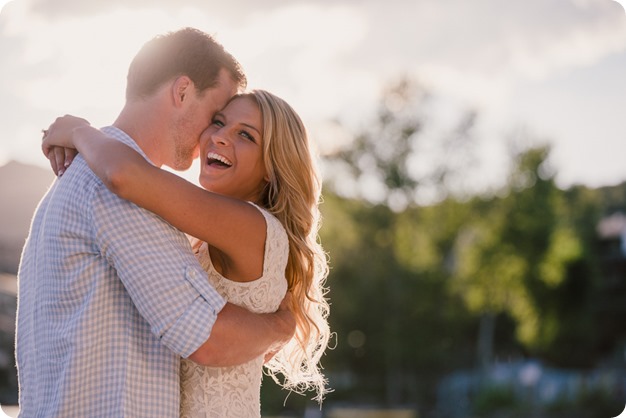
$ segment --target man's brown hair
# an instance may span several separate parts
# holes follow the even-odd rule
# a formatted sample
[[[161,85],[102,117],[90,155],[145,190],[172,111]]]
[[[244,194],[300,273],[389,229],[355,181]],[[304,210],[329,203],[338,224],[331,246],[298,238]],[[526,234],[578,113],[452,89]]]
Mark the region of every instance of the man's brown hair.
[[[162,84],[175,77],[186,75],[192,80],[199,94],[209,88],[215,87],[218,82],[218,76],[221,69],[226,70],[242,91],[246,87],[247,81],[239,62],[207,33],[193,28],[185,28],[180,30],[156,36],[142,47],[131,63],[127,77],[126,99],[131,100],[147,97],[154,93]]]

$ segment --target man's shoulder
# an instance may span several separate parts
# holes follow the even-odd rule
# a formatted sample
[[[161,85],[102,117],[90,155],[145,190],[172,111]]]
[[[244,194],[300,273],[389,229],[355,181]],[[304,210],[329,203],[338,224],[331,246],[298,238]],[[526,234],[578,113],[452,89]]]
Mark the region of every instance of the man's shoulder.
[[[69,193],[73,190],[84,195],[89,195],[101,189],[105,195],[108,194],[114,195],[106,187],[102,181],[91,169],[80,153],[78,153],[74,160],[64,175],[67,184],[65,187]],[[138,152],[143,153],[133,139],[120,129],[113,126],[105,126],[100,130],[109,136],[125,144],[134,149]]]
[[[134,139],[121,129],[114,126],[107,126],[99,129],[110,137],[119,141],[130,147],[141,155],[147,160],[150,161],[144,152]]]
[[[72,163],[64,175],[59,181],[67,180],[68,187],[84,187],[89,184],[99,185],[103,184],[93,171],[91,170],[81,154],[77,154]],[[87,192],[87,189],[82,190]]]

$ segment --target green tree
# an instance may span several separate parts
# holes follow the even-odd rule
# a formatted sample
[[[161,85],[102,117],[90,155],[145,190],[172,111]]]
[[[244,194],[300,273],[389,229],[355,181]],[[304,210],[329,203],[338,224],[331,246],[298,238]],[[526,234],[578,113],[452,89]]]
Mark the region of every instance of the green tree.
[[[553,173],[546,169],[550,149],[544,146],[521,151],[508,181],[506,196],[474,201],[474,218],[460,228],[456,251],[457,268],[454,275],[453,289],[463,297],[469,309],[483,316],[483,326],[488,327],[497,314],[505,313],[515,320],[517,340],[531,352],[564,364],[579,364],[589,351],[595,336],[591,289],[593,281],[593,263],[584,244],[591,237],[583,234],[565,199],[565,193],[556,186]],[[483,347],[483,361],[489,361],[489,347]],[[577,347],[565,355],[564,351],[573,346]]]
[[[329,352],[324,364],[332,373],[331,383],[337,392],[330,396],[348,396],[355,400],[393,404],[421,401],[434,402],[436,382],[440,374],[451,367],[463,367],[471,358],[472,320],[458,297],[447,290],[445,277],[448,273],[441,267],[446,264],[445,256],[453,242],[454,221],[462,211],[462,204],[450,201],[441,204],[444,210],[433,207],[416,207],[398,213],[383,205],[375,205],[326,193],[323,207],[324,224],[321,237],[330,256],[332,270],[329,278],[331,306],[331,327],[338,333],[336,349]]]

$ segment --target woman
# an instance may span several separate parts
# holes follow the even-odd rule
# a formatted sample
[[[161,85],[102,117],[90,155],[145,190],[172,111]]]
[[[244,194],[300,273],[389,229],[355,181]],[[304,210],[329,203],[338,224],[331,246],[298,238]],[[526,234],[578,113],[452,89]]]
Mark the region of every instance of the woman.
[[[213,285],[228,300],[255,312],[271,312],[276,310],[287,289],[292,292],[292,307],[297,325],[295,338],[266,364],[267,369],[277,382],[277,374],[283,374],[283,387],[299,392],[314,389],[320,403],[327,390],[318,362],[327,346],[330,334],[327,321],[328,311],[324,285],[328,269],[326,258],[318,241],[320,183],[314,167],[304,126],[295,111],[283,100],[265,91],[256,90],[234,97],[214,118],[201,137],[200,146],[202,164],[199,180],[205,191],[175,175],[153,166],[134,151],[77,118],[67,117],[56,119],[44,141],[44,152],[55,146],[75,148],[81,153],[90,167],[115,194],[157,214],[179,229],[194,237],[193,246]],[[260,417],[259,393],[264,359],[258,358],[243,365],[225,368],[204,367],[183,359],[181,367],[181,416]]]

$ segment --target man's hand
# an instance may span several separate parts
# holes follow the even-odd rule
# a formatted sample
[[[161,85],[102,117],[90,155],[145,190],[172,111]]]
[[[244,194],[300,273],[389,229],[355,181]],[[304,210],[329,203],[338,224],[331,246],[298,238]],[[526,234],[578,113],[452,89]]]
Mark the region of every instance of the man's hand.
[[[282,301],[276,313],[280,326],[285,335],[285,339],[275,343],[264,356],[264,362],[267,363],[293,338],[296,326],[295,317],[291,309],[292,301],[292,296],[291,292],[287,292],[286,296]]]
[[[242,364],[260,356],[266,356],[266,352],[270,358],[291,340],[295,332],[296,324],[295,317],[290,308],[292,304],[292,295],[288,292],[276,312],[263,314],[255,314],[239,306],[227,303],[220,312],[207,341],[187,358],[201,365],[216,367],[222,367]]]

